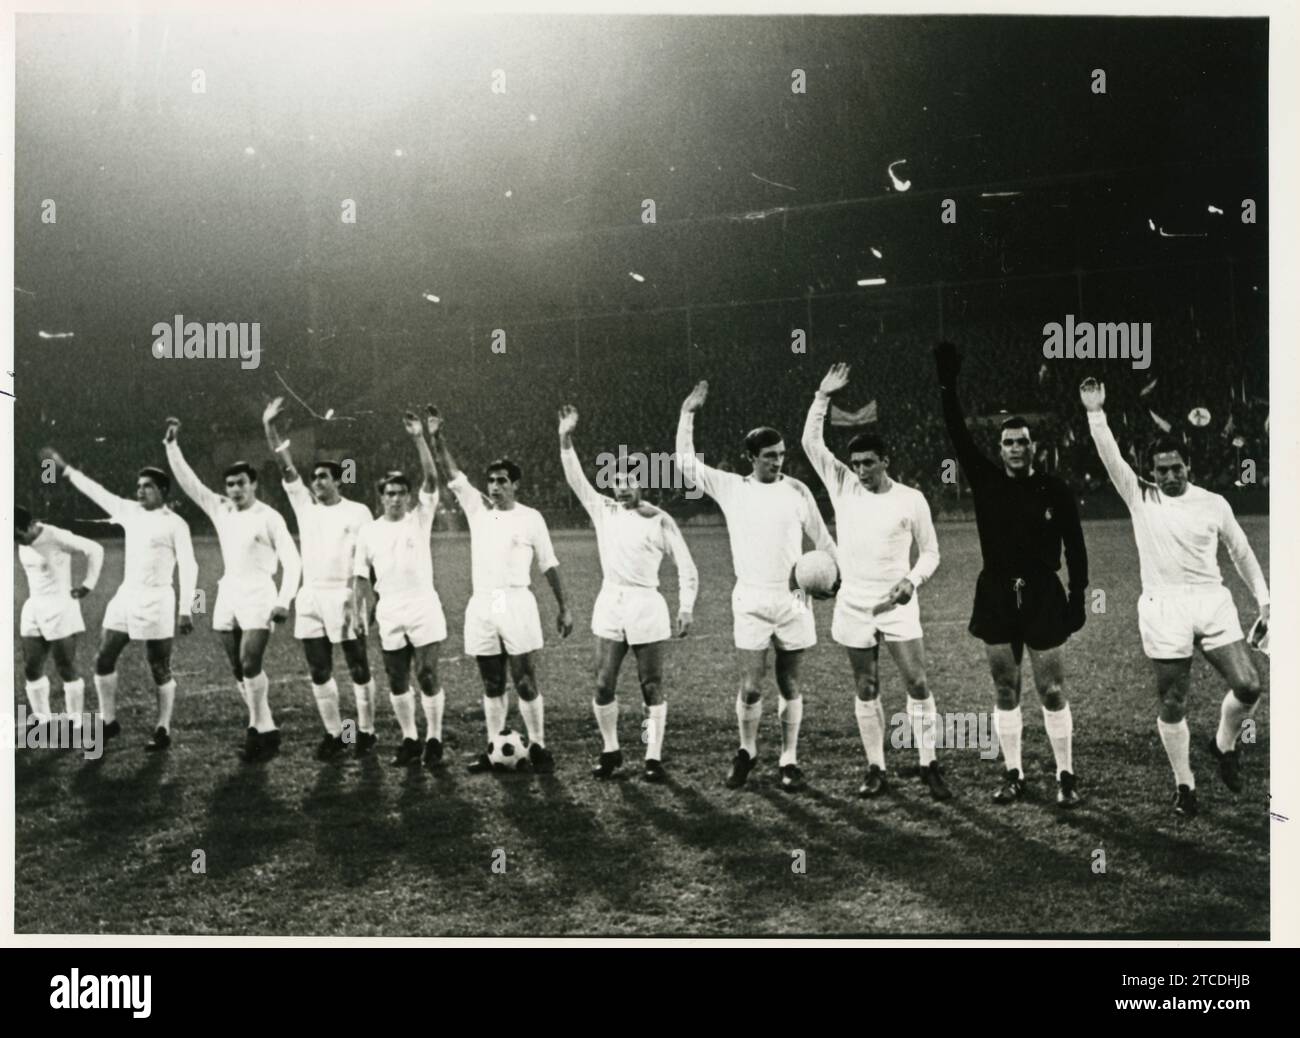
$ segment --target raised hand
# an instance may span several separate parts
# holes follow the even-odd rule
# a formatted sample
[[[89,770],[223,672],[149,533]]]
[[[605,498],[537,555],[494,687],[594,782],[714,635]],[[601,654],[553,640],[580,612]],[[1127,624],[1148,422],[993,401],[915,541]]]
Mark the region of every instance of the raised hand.
[[[571,405],[566,404],[559,410],[559,434],[562,436],[571,435],[578,423],[579,415],[576,409]]]
[[[426,407],[426,416],[425,421],[428,434],[432,437],[436,437],[441,431],[443,420],[436,406],[429,404]]]
[[[1080,386],[1080,395],[1083,405],[1089,412],[1102,410],[1105,400],[1105,389],[1104,384],[1091,377],[1084,379]]]
[[[179,430],[181,427],[181,421],[177,418],[169,416],[166,420],[166,428],[164,440],[165,443],[177,443]]]
[[[277,397],[270,401],[264,410],[263,417],[263,423],[268,424],[272,422],[282,414],[284,407],[284,397]]]
[[[701,381],[695,386],[682,404],[682,412],[694,412],[699,410],[703,405],[707,397],[708,389],[708,381]]]
[[[417,437],[422,435],[424,426],[419,417],[412,411],[406,411],[403,416],[403,422],[404,428],[407,434],[413,437]]]
[[[843,388],[849,381],[850,366],[845,363],[837,363],[832,365],[823,379],[819,387],[818,393],[827,396],[831,395]]]

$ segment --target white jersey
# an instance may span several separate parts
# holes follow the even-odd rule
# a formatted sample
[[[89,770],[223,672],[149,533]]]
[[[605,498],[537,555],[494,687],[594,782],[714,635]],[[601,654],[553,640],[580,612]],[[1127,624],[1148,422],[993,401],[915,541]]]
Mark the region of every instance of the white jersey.
[[[198,570],[188,526],[182,518],[165,505],[152,510],[146,509],[138,502],[115,496],[85,474],[67,466],[65,477],[104,511],[113,523],[122,527],[125,535],[125,557],[122,587],[131,590],[172,588],[173,569],[179,574],[179,607],[182,615],[189,615],[197,582]]]
[[[47,523],[42,523],[40,532],[30,545],[20,544],[18,553],[28,584],[30,598],[70,598],[72,589],[71,560],[73,554],[80,554],[87,559],[87,573],[81,585],[91,590],[95,587],[102,567],[105,552],[100,544]]]
[[[246,509],[240,509],[227,497],[214,493],[201,482],[185,460],[177,443],[173,441],[165,444],[169,464],[181,487],[210,518],[217,532],[222,553],[224,572],[220,582],[234,587],[252,587],[274,579],[277,563],[284,569],[276,605],[288,609],[298,588],[301,564],[299,555],[284,519],[279,512],[258,500]]]
[[[803,534],[818,548],[836,556],[836,546],[823,521],[811,492],[803,482],[785,475],[770,483],[708,467],[696,458],[693,441],[693,412],[683,412],[679,422],[676,444],[679,466],[688,485],[700,487],[717,502],[726,518],[735,575],[739,584],[769,590],[788,589],[790,572],[803,551]]]
[[[540,512],[528,506],[517,503],[510,509],[490,508],[462,472],[448,483],[466,516],[471,532],[472,578],[473,593],[477,595],[512,587],[529,588],[532,562],[536,558],[539,570],[544,573],[558,564],[545,521]]]
[[[843,583],[848,589],[874,592],[885,592],[906,577],[916,589],[936,571],[940,558],[931,513],[923,493],[894,481],[883,493],[873,493],[864,486],[850,467],[837,460],[823,442],[823,425],[830,398],[817,394],[809,411],[802,440],[803,450],[829,491],[836,517],[836,532]],[[919,548],[916,565],[909,564],[912,542]]]
[[[586,479],[576,452],[571,447],[560,452],[567,481],[591,519],[596,533],[602,570],[605,582],[626,587],[658,588],[660,562],[665,554],[671,554],[678,571],[680,611],[692,613],[698,590],[698,572],[676,523],[667,513],[644,503],[637,508],[626,508],[612,498],[599,494]]]
[[[1183,494],[1175,497],[1163,494],[1154,483],[1140,479],[1125,461],[1102,411],[1089,411],[1089,426],[1102,462],[1130,512],[1139,555],[1143,590],[1150,594],[1180,590],[1192,586],[1218,586],[1223,582],[1217,559],[1219,540],[1224,542],[1239,574],[1261,606],[1270,603],[1266,579],[1228,502],[1221,496],[1189,483]]]
[[[353,574],[369,580],[372,566],[375,574],[375,591],[382,599],[434,592],[431,535],[439,498],[437,491],[430,492],[420,489],[418,496],[418,506],[396,521],[383,516],[372,520],[361,530],[357,538]]]
[[[300,478],[282,483],[298,522],[304,586],[315,589],[339,589],[348,587],[353,570],[358,534],[374,519],[370,511],[364,504],[342,498],[333,505],[326,505],[316,500]]]

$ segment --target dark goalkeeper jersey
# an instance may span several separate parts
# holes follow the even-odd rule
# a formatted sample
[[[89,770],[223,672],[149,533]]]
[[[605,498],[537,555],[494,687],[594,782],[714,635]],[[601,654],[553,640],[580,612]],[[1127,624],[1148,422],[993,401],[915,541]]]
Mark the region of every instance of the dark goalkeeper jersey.
[[[1088,585],[1087,554],[1075,499],[1066,484],[1056,477],[1038,472],[1023,478],[1009,477],[1001,463],[992,461],[979,451],[966,425],[955,390],[941,389],[944,420],[959,463],[972,490],[984,570],[1014,575],[1059,571],[1063,546],[1070,591],[1079,595]]]

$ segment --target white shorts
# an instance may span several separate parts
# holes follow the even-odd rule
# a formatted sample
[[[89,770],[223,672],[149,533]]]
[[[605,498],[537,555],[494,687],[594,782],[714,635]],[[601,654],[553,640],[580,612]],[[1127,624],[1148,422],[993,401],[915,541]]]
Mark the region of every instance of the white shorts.
[[[599,637],[635,646],[667,640],[672,634],[668,605],[657,589],[604,585],[601,589],[594,604],[592,616],[592,632]]]
[[[48,642],[58,641],[84,631],[85,626],[78,601],[70,597],[52,596],[28,598],[22,606],[20,618],[20,636],[26,638],[41,638]]]
[[[888,588],[879,590],[853,589],[842,586],[838,594],[833,615],[831,633],[834,641],[844,647],[863,649],[874,647],[879,640],[894,641],[909,641],[922,638],[918,595],[914,594],[906,604],[899,604],[874,616],[871,608],[887,596]]]
[[[1143,593],[1138,600],[1139,628],[1145,654],[1151,659],[1178,659],[1191,657],[1196,643],[1204,650],[1212,650],[1243,639],[1243,633],[1231,594],[1226,587],[1218,586],[1200,590],[1160,594]]]
[[[816,643],[815,619],[811,600],[796,592],[782,588],[765,589],[737,584],[733,590],[732,601],[735,646],[741,650],[764,650],[774,638],[778,648],[789,651],[809,648]]]
[[[392,652],[402,648],[409,642],[412,647],[419,648],[445,640],[448,632],[439,596],[432,589],[426,593],[409,594],[398,596],[380,595],[376,607],[376,620],[383,650]]]
[[[119,589],[107,606],[102,625],[104,629],[126,633],[134,641],[166,640],[175,635],[176,605],[175,592],[172,587],[152,588],[129,588],[124,586]]]
[[[506,588],[472,595],[467,605],[464,620],[465,654],[472,656],[497,656],[504,650],[508,655],[517,656],[540,650],[544,643],[539,611],[535,598],[529,588]]]
[[[235,584],[219,581],[212,619],[213,631],[250,630],[265,630],[271,627],[271,613],[277,604],[277,593],[273,581],[268,578],[265,582]]]
[[[337,644],[358,638],[360,632],[356,629],[344,632],[344,607],[351,597],[351,591],[348,587],[336,588],[316,588],[302,587],[295,599],[294,638],[301,639],[327,638],[331,643]]]

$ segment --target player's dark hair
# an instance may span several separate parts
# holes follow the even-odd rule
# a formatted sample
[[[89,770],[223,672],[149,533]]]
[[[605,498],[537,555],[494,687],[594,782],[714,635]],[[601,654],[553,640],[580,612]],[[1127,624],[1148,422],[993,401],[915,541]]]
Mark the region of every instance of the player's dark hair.
[[[855,453],[873,452],[880,458],[886,458],[889,453],[884,439],[880,435],[870,432],[864,432],[853,437],[848,446],[848,453],[850,457]]]
[[[999,428],[999,439],[1002,430],[1025,428],[1029,433],[1029,438],[1033,440],[1033,434],[1029,422],[1022,415],[1012,415],[1002,422]]]
[[[223,474],[223,481],[237,475],[242,474],[246,475],[250,483],[256,484],[258,480],[257,471],[248,461],[239,460],[233,463],[226,468]]]
[[[1186,445],[1179,440],[1171,436],[1159,436],[1150,443],[1147,453],[1148,469],[1154,469],[1154,456],[1161,453],[1177,453],[1187,468],[1191,468],[1191,457]]]
[[[402,487],[405,492],[409,494],[413,490],[409,477],[403,472],[399,470],[393,470],[385,474],[377,483],[378,492],[382,495],[386,490],[389,485],[397,485]]]
[[[138,470],[137,479],[146,478],[152,481],[164,495],[169,492],[171,484],[170,476],[164,470],[151,466],[147,466]]]
[[[745,438],[745,450],[751,457],[755,457],[764,449],[783,442],[783,435],[777,430],[770,427],[757,427],[749,432]]]
[[[343,470],[341,465],[337,462],[328,460],[317,460],[312,467],[313,476],[317,469],[325,468],[336,482],[341,479]]]
[[[29,529],[32,524],[33,518],[31,514],[27,509],[20,506],[15,506],[15,531],[24,531]]]
[[[495,471],[504,470],[512,483],[518,483],[522,477],[522,471],[519,465],[507,458],[498,458],[488,464],[484,471],[485,477]]]

